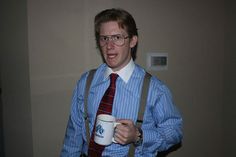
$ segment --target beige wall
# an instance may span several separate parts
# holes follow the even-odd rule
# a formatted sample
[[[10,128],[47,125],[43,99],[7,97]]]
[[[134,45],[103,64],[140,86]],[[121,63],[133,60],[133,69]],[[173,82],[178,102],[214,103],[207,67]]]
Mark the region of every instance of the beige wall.
[[[139,45],[137,62],[145,68],[146,62],[146,52],[168,52],[169,56],[169,65],[167,71],[150,72],[166,82],[172,91],[176,103],[180,109],[184,119],[184,135],[183,146],[177,151],[169,155],[172,157],[181,157],[185,156],[198,157],[207,157],[212,156],[217,157],[221,157],[222,143],[222,126],[223,118],[222,113],[224,60],[224,0],[182,0],[178,1],[156,0],[128,0],[111,1],[105,0],[69,0],[65,1],[61,0],[48,0],[44,2],[35,0],[27,0],[27,14],[28,40],[28,50],[27,54],[23,53],[24,56],[29,56],[28,60],[29,68],[29,76],[31,107],[32,123],[32,135],[33,157],[58,157],[63,140],[70,107],[71,95],[76,81],[83,72],[99,65],[102,61],[96,48],[93,31],[93,19],[96,13],[106,8],[115,7],[122,7],[132,13],[137,23],[139,31]],[[28,66],[22,70],[27,72]],[[24,15],[23,19],[26,20]]]

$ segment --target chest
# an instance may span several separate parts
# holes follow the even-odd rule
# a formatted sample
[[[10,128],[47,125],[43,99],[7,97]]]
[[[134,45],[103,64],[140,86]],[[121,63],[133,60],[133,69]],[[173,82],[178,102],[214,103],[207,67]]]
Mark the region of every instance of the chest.
[[[137,80],[131,82],[125,83],[121,80],[117,80],[116,84],[116,88],[112,108],[112,115],[119,119],[130,119],[134,121],[138,120],[137,119],[138,112],[140,100],[142,86],[142,82]],[[95,119],[97,111],[98,108],[101,100],[105,92],[109,85],[109,82],[105,82],[92,87],[91,87],[88,99],[88,103],[89,107],[88,108],[88,116],[93,120]]]

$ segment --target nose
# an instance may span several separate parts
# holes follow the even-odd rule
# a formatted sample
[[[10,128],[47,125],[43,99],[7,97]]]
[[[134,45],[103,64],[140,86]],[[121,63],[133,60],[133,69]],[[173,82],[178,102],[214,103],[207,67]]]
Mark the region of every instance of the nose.
[[[108,41],[107,42],[107,49],[113,49],[114,47],[114,43],[110,40]]]

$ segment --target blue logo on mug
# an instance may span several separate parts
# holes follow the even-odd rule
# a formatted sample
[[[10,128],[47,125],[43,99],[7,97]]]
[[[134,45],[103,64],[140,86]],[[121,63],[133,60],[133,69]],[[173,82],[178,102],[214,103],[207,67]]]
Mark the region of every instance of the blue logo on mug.
[[[98,134],[102,135],[104,132],[104,130],[100,124],[96,126],[95,132]]]

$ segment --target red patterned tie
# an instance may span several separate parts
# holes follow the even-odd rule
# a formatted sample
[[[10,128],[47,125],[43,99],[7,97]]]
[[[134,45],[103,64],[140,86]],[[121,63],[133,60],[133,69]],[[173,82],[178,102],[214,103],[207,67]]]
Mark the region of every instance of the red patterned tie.
[[[106,90],[104,95],[100,103],[97,113],[96,117],[100,114],[107,114],[111,115],[112,111],[112,106],[114,98],[116,87],[116,80],[118,76],[117,74],[112,73],[110,76],[110,84],[107,90]],[[105,146],[100,145],[94,142],[94,137],[95,123],[94,125],[91,139],[90,140],[88,152],[88,156],[91,157],[100,157],[105,147]],[[96,121],[95,122],[96,124]]]

